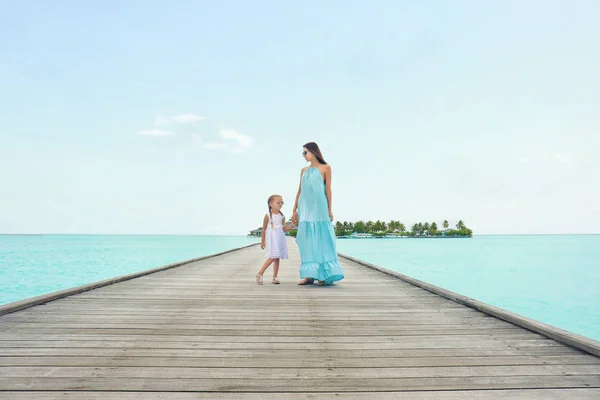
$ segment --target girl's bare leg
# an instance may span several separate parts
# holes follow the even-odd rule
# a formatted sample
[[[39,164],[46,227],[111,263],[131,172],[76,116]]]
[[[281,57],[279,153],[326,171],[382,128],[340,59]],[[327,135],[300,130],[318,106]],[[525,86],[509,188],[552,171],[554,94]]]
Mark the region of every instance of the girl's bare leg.
[[[278,263],[278,259],[276,259],[268,258],[263,265],[263,266],[259,272],[258,273],[259,276],[263,276],[263,275],[266,270],[273,262],[277,260]]]
[[[272,282],[276,284],[278,284],[280,283],[277,277],[278,275],[280,260],[279,258],[278,258],[274,260],[273,278]]]

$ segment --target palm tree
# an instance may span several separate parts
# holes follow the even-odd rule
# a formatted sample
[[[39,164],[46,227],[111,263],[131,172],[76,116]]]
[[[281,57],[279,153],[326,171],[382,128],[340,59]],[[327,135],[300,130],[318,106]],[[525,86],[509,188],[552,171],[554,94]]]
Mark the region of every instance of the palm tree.
[[[369,233],[373,233],[374,229],[374,225],[373,221],[368,221],[366,224],[366,231]]]
[[[411,234],[416,235],[414,234],[420,233],[420,227],[418,223],[415,223],[411,228]]]
[[[402,233],[406,232],[406,227],[403,223],[399,222],[398,223],[398,230]]]
[[[456,226],[458,230],[461,230],[466,227],[465,226],[464,222],[462,220],[458,220],[460,221],[456,224]]]
[[[397,230],[397,221],[391,220],[388,224],[388,230],[393,232],[393,231]]]
[[[380,220],[377,220],[374,224],[374,230],[377,232],[382,232],[386,230],[386,224]]]
[[[443,227],[444,229],[448,229],[449,227],[449,222],[446,220],[444,220],[443,223]]]
[[[342,223],[339,221],[337,221],[335,226],[335,230],[336,236],[344,236],[345,234],[344,228]]]
[[[429,229],[430,235],[435,236],[438,234],[438,228],[436,222],[432,222],[429,227]]]
[[[430,230],[430,224],[427,222],[426,221],[423,225],[423,231],[427,233],[427,234],[431,233],[429,232]]]
[[[358,233],[363,233],[367,232],[367,230],[366,225],[364,221],[360,220],[354,224],[354,231]]]

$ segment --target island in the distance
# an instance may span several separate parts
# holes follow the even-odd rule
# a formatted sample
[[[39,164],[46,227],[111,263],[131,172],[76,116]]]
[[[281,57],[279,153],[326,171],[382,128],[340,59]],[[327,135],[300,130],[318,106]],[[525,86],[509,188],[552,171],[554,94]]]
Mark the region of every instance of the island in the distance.
[[[380,220],[366,222],[361,220],[356,222],[338,221],[335,224],[335,233],[338,239],[355,238],[437,238],[462,237],[472,237],[473,231],[466,226],[464,222],[460,220],[455,224],[455,228],[451,228],[449,223],[446,219],[441,223],[442,228],[440,230],[437,223],[420,222],[413,224],[410,230],[407,230],[405,225],[402,222],[393,220],[387,223]],[[250,232],[248,236],[261,236],[262,232],[262,228],[258,228]],[[291,230],[287,234],[291,236],[296,236],[296,230]],[[286,223],[291,225],[291,219]]]

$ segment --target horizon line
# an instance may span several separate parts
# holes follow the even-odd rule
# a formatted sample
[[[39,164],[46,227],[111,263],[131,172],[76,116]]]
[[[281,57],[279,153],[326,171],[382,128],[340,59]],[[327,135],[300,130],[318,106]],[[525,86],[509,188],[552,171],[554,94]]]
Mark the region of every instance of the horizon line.
[[[54,233],[50,232],[32,233],[12,233],[0,232],[0,236],[18,236],[16,235],[25,236],[61,235],[68,236],[66,235],[95,236],[248,236],[248,233]],[[600,235],[600,232],[582,233],[569,233],[565,232],[563,233],[487,233],[473,234],[473,236],[511,236],[524,235],[522,236],[531,235],[580,235]]]

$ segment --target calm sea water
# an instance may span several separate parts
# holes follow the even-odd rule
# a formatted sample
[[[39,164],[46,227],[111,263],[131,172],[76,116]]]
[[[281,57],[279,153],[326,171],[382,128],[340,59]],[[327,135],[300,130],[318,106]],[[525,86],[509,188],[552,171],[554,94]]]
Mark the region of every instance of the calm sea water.
[[[383,267],[482,301],[593,339],[600,340],[600,235],[517,235],[513,236],[479,236],[468,239],[338,239],[338,251]]]
[[[216,253],[234,248],[256,243],[258,239],[241,236],[165,236],[143,235],[138,236],[98,235],[0,235],[0,305],[92,282],[145,270],[175,262]]]

